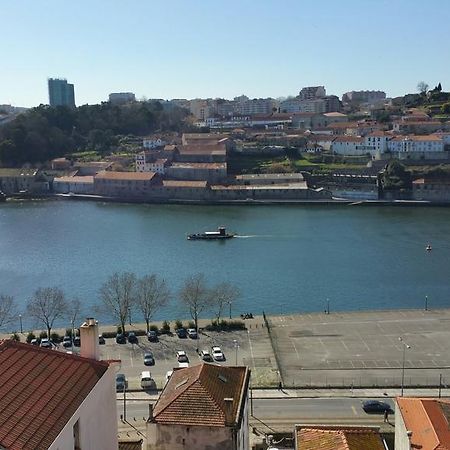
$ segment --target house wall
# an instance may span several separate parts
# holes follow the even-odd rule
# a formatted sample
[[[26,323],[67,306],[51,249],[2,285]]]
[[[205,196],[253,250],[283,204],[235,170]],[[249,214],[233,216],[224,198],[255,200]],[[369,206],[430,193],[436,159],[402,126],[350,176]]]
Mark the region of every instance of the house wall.
[[[172,425],[165,425],[153,423],[147,423],[147,450],[184,450],[188,449],[203,450],[238,450],[233,443],[231,428],[221,427],[192,426]]]
[[[115,374],[116,370],[114,365],[111,365],[91,391],[48,450],[61,450],[74,449],[74,442],[73,429],[76,422],[79,421],[80,439],[80,447],[84,450],[113,450],[118,449],[118,439],[117,412],[115,386]]]
[[[441,202],[450,202],[450,184],[434,184],[430,183],[424,184],[413,184],[413,199],[416,200],[434,201]]]
[[[128,180],[106,179],[100,179],[94,178],[94,190],[96,194],[108,196],[112,196],[126,198],[126,197],[141,198],[149,195],[153,182],[148,180]]]
[[[220,168],[210,168],[188,167],[171,166],[166,169],[166,175],[170,178],[181,180],[195,180],[199,181],[206,180],[210,182],[218,182],[225,179],[227,175],[226,167]]]
[[[395,422],[395,450],[411,450],[410,443],[409,439],[407,435],[407,431],[401,412],[399,408],[396,403]]]
[[[66,193],[89,194],[93,194],[94,190],[94,182],[75,182],[59,181],[56,177],[53,182],[53,191],[56,193]]]

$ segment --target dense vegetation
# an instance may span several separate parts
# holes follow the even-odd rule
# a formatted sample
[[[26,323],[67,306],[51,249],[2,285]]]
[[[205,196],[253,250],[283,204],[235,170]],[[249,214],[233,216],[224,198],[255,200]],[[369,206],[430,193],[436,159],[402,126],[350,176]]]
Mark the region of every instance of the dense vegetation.
[[[108,103],[104,103],[97,105],[86,105],[73,109],[65,107],[52,107],[44,105],[34,108],[19,116],[12,122],[0,128],[0,161],[3,165],[18,166],[27,163],[37,163],[42,162],[77,151],[92,150],[103,153],[107,153],[117,148],[120,136],[132,135],[141,136],[154,132],[181,131],[186,127],[187,110],[175,107],[170,110],[164,110],[160,102],[138,102],[117,107]]]

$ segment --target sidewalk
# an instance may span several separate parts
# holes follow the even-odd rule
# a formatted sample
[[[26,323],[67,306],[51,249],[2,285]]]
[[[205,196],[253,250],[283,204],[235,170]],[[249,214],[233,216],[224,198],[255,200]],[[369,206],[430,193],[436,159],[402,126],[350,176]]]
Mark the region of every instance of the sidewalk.
[[[352,389],[288,389],[284,390],[272,389],[253,389],[249,395],[255,399],[310,398],[340,398],[344,397],[351,398],[394,398],[402,395],[400,389]],[[404,388],[404,397],[438,397],[439,393],[437,388],[408,389]],[[161,391],[155,392],[148,394],[142,391],[126,392],[126,399],[132,401],[156,401]],[[441,390],[441,397],[450,397],[450,389],[446,388]],[[117,399],[123,399],[123,394],[117,394]]]

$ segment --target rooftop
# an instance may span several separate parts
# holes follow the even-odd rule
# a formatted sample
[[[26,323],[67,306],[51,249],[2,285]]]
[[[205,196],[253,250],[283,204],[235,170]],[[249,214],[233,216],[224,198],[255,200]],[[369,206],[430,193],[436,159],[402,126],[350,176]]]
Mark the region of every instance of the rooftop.
[[[10,450],[43,449],[49,447],[87,396],[109,367],[107,362],[91,360],[74,355],[34,346],[9,340],[0,341],[0,447]]]
[[[250,374],[248,367],[227,367],[204,363],[193,367],[175,369],[159,398],[154,408],[153,421],[157,423],[168,424],[199,425],[220,427],[231,426],[239,423],[242,413],[243,403],[247,394]]]
[[[450,400],[437,399],[411,398],[397,398],[396,400],[400,413],[405,425],[406,429],[412,432],[411,439],[411,448],[420,448],[423,450],[446,450],[450,449]]]
[[[152,180],[155,176],[155,172],[122,172],[108,171],[99,172],[94,178],[96,179],[119,180],[147,181]]]
[[[205,180],[196,181],[186,180],[163,180],[162,183],[164,187],[175,188],[206,188],[208,184],[209,183]]]
[[[304,428],[296,426],[296,439],[297,445],[296,450],[385,450],[384,445],[377,428],[361,427],[317,426],[308,426]]]

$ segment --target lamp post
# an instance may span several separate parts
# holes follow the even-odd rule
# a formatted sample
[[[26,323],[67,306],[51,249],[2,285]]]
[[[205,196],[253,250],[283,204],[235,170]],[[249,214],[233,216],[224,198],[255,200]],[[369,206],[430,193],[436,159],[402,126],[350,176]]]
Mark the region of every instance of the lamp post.
[[[20,329],[20,333],[23,334],[22,318],[22,316],[23,315],[19,314]]]
[[[128,307],[129,324],[131,327],[132,323],[131,312],[131,307]]]
[[[327,297],[326,315],[327,313],[329,316],[330,312],[330,301]]]
[[[407,344],[403,341],[402,337],[399,337],[399,341],[402,343],[403,347],[402,369],[401,386],[401,396],[403,396],[404,392],[404,382],[405,368],[405,364],[406,350],[411,348],[411,346]]]
[[[235,364],[237,367],[238,363],[238,350],[239,346],[237,340],[233,340],[235,349]]]
[[[425,299],[425,311],[428,311],[428,297],[426,294]]]
[[[232,315],[231,310],[232,302],[230,301],[228,301],[229,309],[229,317],[230,321],[232,319]]]

